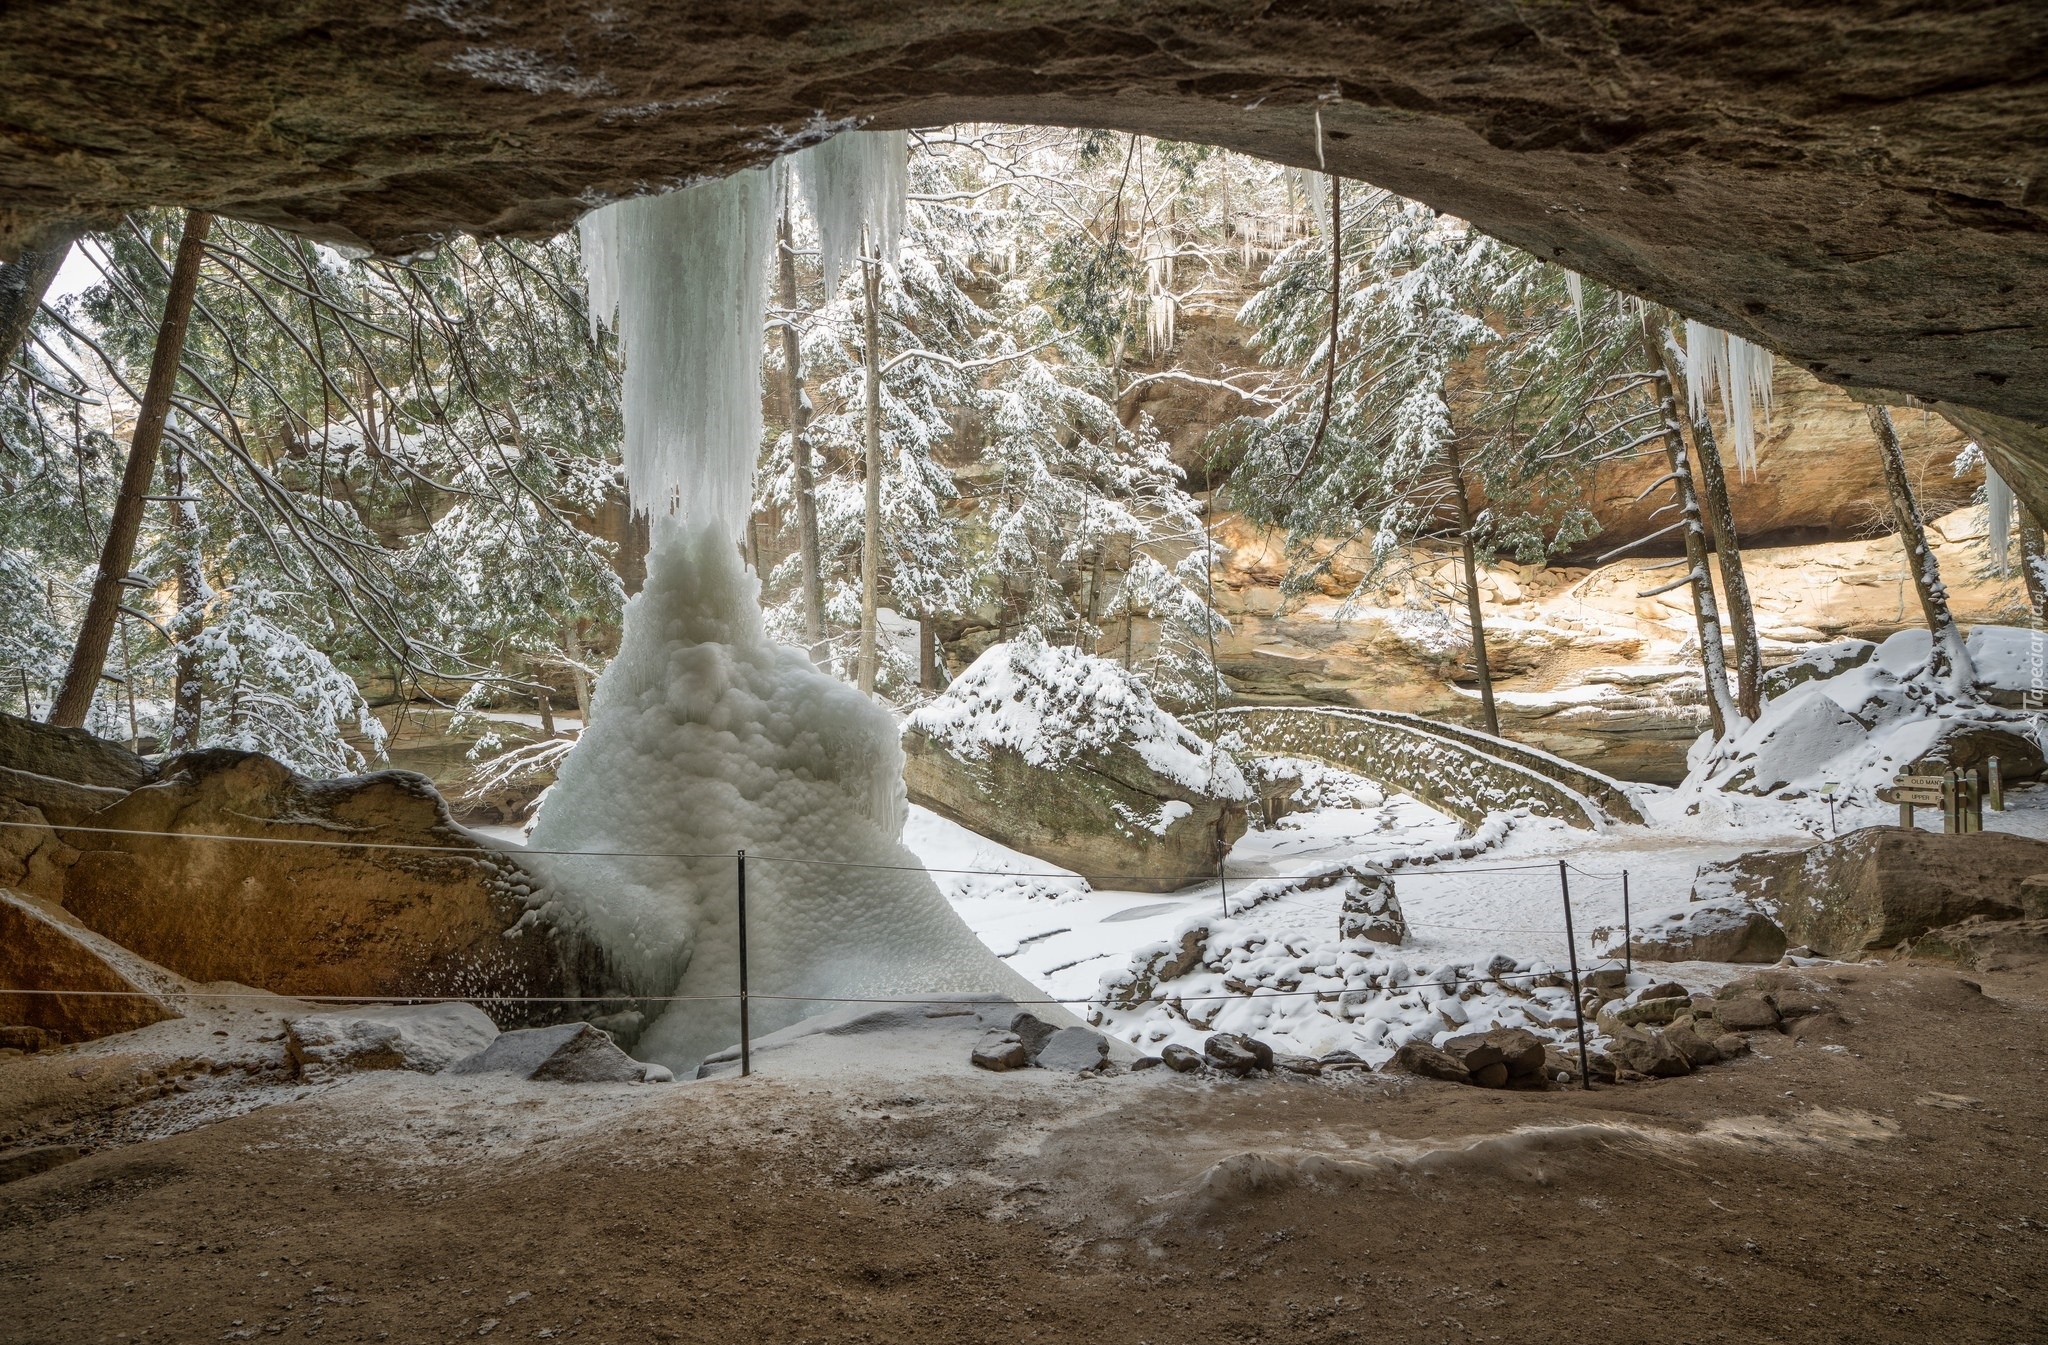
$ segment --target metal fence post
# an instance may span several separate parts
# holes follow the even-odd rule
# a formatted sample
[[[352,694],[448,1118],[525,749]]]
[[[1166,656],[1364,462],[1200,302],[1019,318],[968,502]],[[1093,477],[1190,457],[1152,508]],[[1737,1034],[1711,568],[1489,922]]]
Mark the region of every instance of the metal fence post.
[[[1633,975],[1632,952],[1632,919],[1630,905],[1629,873],[1625,868],[1621,875],[1622,897],[1624,908],[1624,957],[1626,974]]]
[[[736,873],[741,1076],[747,1077],[751,1075],[750,998],[747,934],[746,875],[746,851],[742,848],[736,851]]]
[[[1558,860],[1558,869],[1565,922],[1581,1071],[1582,1090],[1590,1091],[1590,1071],[1584,1019],[1583,1004],[1570,901],[1566,860]]]

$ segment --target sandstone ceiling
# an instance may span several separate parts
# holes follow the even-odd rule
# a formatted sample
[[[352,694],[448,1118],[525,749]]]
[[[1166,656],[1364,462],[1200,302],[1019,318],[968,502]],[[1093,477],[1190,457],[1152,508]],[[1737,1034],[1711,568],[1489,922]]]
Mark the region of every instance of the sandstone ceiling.
[[[1541,255],[1752,338],[1832,381],[1971,408],[2035,446],[2047,493],[2048,335],[2048,2],[1847,0],[767,0],[737,4],[596,0],[50,0],[0,6],[0,250],[61,219],[103,219],[135,205],[190,205],[387,251],[415,249],[452,230],[537,234],[562,229],[592,202],[731,171],[856,119],[885,129],[975,119],[1112,128],[1217,144],[1307,168],[1318,166],[1313,111],[1322,108],[1328,168],[1431,202]]]

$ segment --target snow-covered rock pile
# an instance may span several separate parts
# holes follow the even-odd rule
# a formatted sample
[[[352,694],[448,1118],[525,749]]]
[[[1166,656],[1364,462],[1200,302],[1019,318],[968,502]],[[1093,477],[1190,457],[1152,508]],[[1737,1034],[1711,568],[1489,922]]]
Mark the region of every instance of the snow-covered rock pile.
[[[1761,717],[1722,748],[1704,736],[1693,750],[1691,773],[1681,790],[1695,793],[1731,792],[1793,800],[1831,795],[1861,806],[1876,806],[1876,791],[1907,769],[1971,768],[1996,755],[2007,781],[2034,778],[2044,763],[2029,719],[1988,702],[2027,686],[2028,632],[1979,626],[1968,642],[1986,700],[1960,701],[1940,695],[1924,675],[1931,642],[1926,630],[1904,630],[1868,650],[1855,643],[1825,646],[1773,676],[1788,689],[1768,702]]]

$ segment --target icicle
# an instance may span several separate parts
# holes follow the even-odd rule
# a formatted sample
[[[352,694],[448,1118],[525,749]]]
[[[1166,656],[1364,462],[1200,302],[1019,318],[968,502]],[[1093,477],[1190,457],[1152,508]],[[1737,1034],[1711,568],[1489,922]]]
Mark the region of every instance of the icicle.
[[[1312,227],[1318,231],[1327,229],[1328,202],[1327,197],[1327,180],[1323,175],[1300,170],[1288,169],[1289,176],[1302,193],[1303,207]]]
[[[774,183],[770,171],[752,170],[674,193],[619,202],[587,214],[579,224],[593,325],[610,324],[618,334],[625,369],[622,405],[626,429],[623,458],[632,504],[659,522],[720,527],[736,540],[750,515],[752,474],[762,432],[761,367],[766,269],[774,231]]]
[[[1315,142],[1319,168],[1327,171],[1327,165],[1325,155],[1324,133],[1320,105],[1316,105],[1314,112]]]
[[[1714,388],[1724,383],[1728,356],[1726,334],[1709,325],[1688,319],[1684,324],[1685,336],[1682,352],[1682,366],[1687,387],[1688,412],[1693,419],[1706,416],[1709,397]]]
[[[1583,286],[1581,274],[1567,268],[1564,273],[1567,291],[1574,316],[1583,317]]]
[[[819,232],[824,282],[828,296],[836,293],[841,272],[860,257],[864,229],[874,237],[884,264],[894,265],[905,218],[908,185],[906,132],[844,132],[795,156],[795,168],[802,184],[806,206]]]
[[[1985,494],[1988,526],[1987,547],[1997,574],[2004,577],[2011,572],[2010,557],[2011,533],[2015,500],[2012,490],[1986,458],[1985,465]]]
[[[1768,424],[1773,394],[1772,382],[1773,360],[1769,351],[1738,336],[1727,335],[1723,395],[1739,470],[1746,477],[1753,476],[1756,468],[1755,409],[1761,407]]]

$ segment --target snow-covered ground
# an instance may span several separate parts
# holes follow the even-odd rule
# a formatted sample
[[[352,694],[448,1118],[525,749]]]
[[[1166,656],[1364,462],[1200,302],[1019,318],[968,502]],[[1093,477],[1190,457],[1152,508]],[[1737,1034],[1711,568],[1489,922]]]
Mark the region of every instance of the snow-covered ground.
[[[1569,965],[1559,865],[1569,883],[1580,968],[1620,941],[1624,873],[1635,923],[1687,901],[1699,865],[1759,848],[1809,844],[1829,834],[1826,802],[1699,796],[1646,787],[1641,796],[1651,823],[1587,833],[1543,819],[1520,817],[1503,843],[1476,857],[1401,869],[1392,876],[1411,934],[1399,949],[1339,939],[1338,900],[1328,892],[1286,892],[1243,909],[1246,894],[1273,888],[1273,878],[1316,873],[1457,837],[1458,824],[1402,794],[1387,798],[1365,785],[1356,800],[1342,800],[1250,833],[1231,851],[1224,879],[1168,894],[1090,890],[1082,880],[989,841],[923,809],[913,809],[904,841],[930,868],[956,910],[990,947],[1052,998],[1101,1015],[1102,1026],[1149,1052],[1173,1040],[1196,1046],[1213,1030],[1249,1031],[1304,1055],[1348,1048],[1380,1061],[1405,1039],[1434,1040],[1494,1023],[1527,1027],[1562,1041],[1574,1023],[1568,991],[1534,982]],[[1197,971],[1165,986],[1137,1009],[1121,1010],[1103,1003],[1104,985],[1126,979],[1136,955],[1173,947],[1189,929],[1207,929],[1211,964],[1225,948],[1228,973]],[[2006,813],[1987,812],[1985,827],[2048,839],[2048,787],[2010,790]],[[1700,988],[1726,979],[1734,969],[1705,963],[1638,967],[1635,984],[1674,977]],[[1893,808],[1869,804],[1837,806],[1838,829],[1896,822]],[[1920,825],[1938,831],[1939,819],[1922,811]]]

